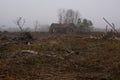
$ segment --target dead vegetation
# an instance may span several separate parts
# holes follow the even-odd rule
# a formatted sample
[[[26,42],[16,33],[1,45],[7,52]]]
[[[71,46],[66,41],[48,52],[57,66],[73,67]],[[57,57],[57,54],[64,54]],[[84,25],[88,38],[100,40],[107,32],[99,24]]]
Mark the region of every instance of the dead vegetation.
[[[9,33],[9,38],[7,38],[0,40],[1,42],[5,42],[0,44],[0,79],[3,80],[119,80],[120,78],[119,76],[120,72],[120,42],[119,40],[99,39],[92,39],[88,37],[91,35],[75,35],[55,34],[57,35],[41,34],[33,35],[33,32],[32,35],[37,36],[36,40],[32,40],[33,38],[34,37],[30,38],[26,37],[25,38],[20,40],[18,39],[17,43],[13,43],[16,42],[16,39],[13,39],[18,34],[14,34],[14,37],[12,38],[13,34]],[[26,41],[30,40],[32,44],[17,44],[23,41],[22,40]]]

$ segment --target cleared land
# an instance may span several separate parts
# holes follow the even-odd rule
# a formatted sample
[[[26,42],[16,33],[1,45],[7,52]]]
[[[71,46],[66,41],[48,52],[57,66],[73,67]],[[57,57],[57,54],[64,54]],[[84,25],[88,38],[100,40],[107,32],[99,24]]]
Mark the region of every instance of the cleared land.
[[[120,41],[118,40],[97,39],[91,39],[90,40],[89,35],[68,35],[60,34],[56,35],[42,34],[37,34],[35,33],[31,35],[33,35],[35,40],[32,41],[32,44],[28,45],[24,44],[19,44],[19,40],[18,42],[12,38],[16,36],[18,34],[12,33],[6,33],[5,36],[1,35],[0,38],[0,44],[1,42],[0,49],[0,80],[120,80]],[[26,52],[25,51],[25,50],[29,50],[33,52],[34,53]]]

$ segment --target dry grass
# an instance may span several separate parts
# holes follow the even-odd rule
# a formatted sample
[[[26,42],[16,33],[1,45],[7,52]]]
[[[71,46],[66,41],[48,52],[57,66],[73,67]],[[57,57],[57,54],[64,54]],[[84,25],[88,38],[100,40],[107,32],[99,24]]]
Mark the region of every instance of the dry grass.
[[[34,41],[32,45],[16,44],[10,44],[3,46],[1,46],[0,51],[0,80],[120,80],[120,41],[112,40],[102,40],[86,39],[82,39],[87,36],[89,35],[49,35],[45,34],[44,36],[42,35],[40,36]],[[40,54],[34,55],[29,55],[31,54],[23,55],[16,55],[22,50],[33,50],[38,52]],[[71,55],[67,55],[72,51],[74,52]],[[10,56],[13,55],[16,54],[15,58]]]

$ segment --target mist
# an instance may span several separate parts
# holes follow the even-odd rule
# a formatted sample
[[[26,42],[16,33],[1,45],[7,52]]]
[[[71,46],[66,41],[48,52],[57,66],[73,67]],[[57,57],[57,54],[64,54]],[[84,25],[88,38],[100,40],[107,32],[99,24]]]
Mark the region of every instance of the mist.
[[[94,27],[99,28],[105,28],[106,24],[103,20],[102,18],[104,17],[110,21],[111,22],[115,23],[115,24],[118,29],[120,25],[119,21],[120,21],[119,13],[120,15],[119,6],[120,8],[119,2],[120,4],[120,0],[0,0],[0,26],[5,25],[5,26],[10,28],[11,27],[16,27],[15,23],[14,25],[14,19],[15,21],[17,17],[22,17],[27,20],[26,21],[25,27],[29,27],[32,28],[35,20],[38,20],[41,25],[50,25],[52,23],[57,23],[58,21],[58,9],[64,8],[65,9],[69,9],[78,10],[80,13],[82,18],[86,18],[92,20]]]

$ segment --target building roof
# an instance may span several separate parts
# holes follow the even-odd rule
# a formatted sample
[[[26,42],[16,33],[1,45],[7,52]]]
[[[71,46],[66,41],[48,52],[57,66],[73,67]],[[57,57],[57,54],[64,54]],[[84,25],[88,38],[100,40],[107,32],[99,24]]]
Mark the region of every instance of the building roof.
[[[50,27],[60,28],[64,28],[71,27],[75,27],[75,25],[71,23],[72,24],[62,24],[54,23],[50,25],[52,26]]]

